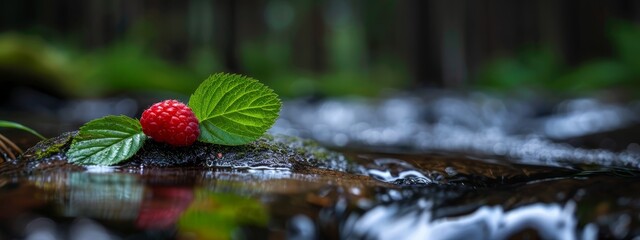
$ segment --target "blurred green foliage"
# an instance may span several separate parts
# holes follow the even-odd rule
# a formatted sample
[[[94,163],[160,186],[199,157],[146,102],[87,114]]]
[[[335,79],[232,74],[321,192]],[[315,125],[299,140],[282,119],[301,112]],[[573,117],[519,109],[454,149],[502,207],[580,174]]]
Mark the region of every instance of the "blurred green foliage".
[[[373,54],[369,47],[371,41],[385,38],[385,30],[394,27],[391,23],[380,24],[378,16],[393,17],[393,13],[386,10],[396,7],[393,1],[374,2],[369,5],[376,12],[359,13],[352,2],[319,3],[312,1],[269,1],[265,6],[265,31],[258,36],[242,35],[233,40],[233,49],[217,49],[222,40],[213,26],[222,25],[217,18],[212,18],[214,12],[190,10],[189,35],[180,35],[175,32],[165,31],[160,20],[151,18],[134,20],[130,25],[130,29],[116,40],[98,49],[87,50],[72,39],[62,39],[53,37],[54,41],[44,41],[34,36],[49,36],[46,30],[37,30],[31,35],[5,34],[0,36],[0,77],[5,71],[20,76],[67,96],[78,97],[96,97],[124,91],[168,91],[185,94],[191,93],[201,81],[214,72],[225,71],[222,59],[229,54],[234,54],[232,63],[226,62],[230,66],[237,66],[241,73],[257,79],[274,89],[282,98],[315,95],[335,96],[340,95],[377,95],[388,89],[405,88],[410,82],[409,70],[406,62],[393,52],[383,51],[379,54]],[[166,49],[167,39],[185,39],[181,44],[188,44],[186,58],[175,62],[166,61],[165,56],[156,55],[159,49]],[[315,30],[308,27],[320,24],[321,28]],[[206,9],[212,6],[198,6]],[[373,39],[368,34],[376,35]]]
[[[312,34],[308,27],[313,24],[304,22],[304,18],[293,16],[287,21],[281,21],[273,31],[269,31],[262,39],[243,42],[240,47],[240,62],[246,74],[262,81],[284,97],[295,97],[315,94],[332,96],[353,95],[375,96],[389,89],[398,89],[407,87],[410,82],[409,70],[406,62],[391,54],[376,56],[371,56],[367,49],[366,29],[373,30],[381,27],[372,22],[363,22],[348,11],[327,11],[332,13],[325,33],[320,35],[322,46],[305,46],[309,48],[322,48],[322,56],[314,56],[321,66],[317,66],[312,70],[310,66],[300,67],[294,58],[294,51],[301,49],[295,47],[296,43],[293,37],[297,34]],[[311,1],[300,1],[294,3],[299,15],[311,15],[312,7],[318,3]],[[394,2],[376,2],[369,5],[383,8]],[[273,13],[278,16],[286,15],[287,11]]]
[[[126,91],[164,91],[189,95],[202,80],[212,73],[224,70],[219,52],[210,43],[192,47],[185,60],[179,63],[169,61],[154,53],[153,46],[154,33],[144,29],[158,29],[152,26],[132,28],[131,34],[102,48],[90,51],[79,48],[77,44],[63,44],[59,41],[47,42],[36,37],[10,33],[0,34],[0,75],[7,73],[12,76],[22,76],[38,84],[73,97],[93,97]],[[367,44],[362,27],[363,23],[346,17],[335,16],[323,38],[322,63],[315,68],[307,66],[301,67],[295,51],[294,32],[306,23],[297,23],[293,15],[290,20],[257,39],[244,39],[238,42],[238,63],[244,74],[254,77],[272,88],[284,98],[311,95],[376,95],[387,89],[396,89],[409,87],[411,77],[406,62],[394,55],[368,55]],[[490,62],[481,70],[474,87],[506,93],[529,94],[548,92],[564,96],[582,95],[604,90],[614,90],[632,97],[640,97],[640,27],[626,22],[615,22],[610,25],[609,32],[613,53],[609,58],[593,59],[576,66],[570,66],[563,61],[560,54],[543,47],[525,50],[514,56],[501,58]]]
[[[566,96],[582,95],[604,90],[615,90],[636,98],[640,96],[640,26],[622,22],[616,22],[611,24],[609,33],[615,55],[609,59],[600,59],[588,61],[576,67],[570,67],[563,63],[558,55],[547,49],[525,50],[517,56],[497,59],[487,65],[480,74],[478,84],[480,88],[521,94],[545,92],[550,92]]]
[[[285,97],[294,97],[317,94],[332,96],[352,95],[373,96],[380,94],[384,90],[402,88],[408,86],[409,78],[407,67],[401,61],[388,58],[377,61],[370,66],[360,66],[354,58],[336,56],[344,65],[340,64],[328,71],[317,73],[295,67],[291,55],[291,48],[284,43],[275,41],[268,42],[250,43],[245,45],[241,54],[242,63],[246,70],[248,75],[253,76],[272,88],[279,94]]]
[[[72,73],[69,72],[71,64],[69,63],[68,56],[61,52],[47,46],[40,40],[16,34],[4,34],[0,36],[0,72],[23,76],[29,78],[44,79],[48,79],[52,82],[54,82],[62,88],[69,88],[69,77]]]
[[[84,55],[76,54],[78,62],[75,68],[78,74],[86,85],[83,86],[86,92],[99,93],[103,91],[115,91],[132,90],[136,91],[153,90],[175,91],[179,93],[188,94],[193,91],[204,77],[198,78],[197,74],[184,68],[178,67],[165,61],[158,57],[145,52],[143,47],[130,42],[122,42],[96,52],[91,54]]]
[[[10,72],[14,75],[23,76],[39,84],[73,97],[95,97],[123,91],[167,91],[189,95],[209,74],[223,70],[218,56],[211,48],[199,48],[191,53],[187,62],[183,64],[172,63],[152,53],[143,43],[132,38],[121,40],[101,49],[86,51],[71,44],[49,43],[35,37],[17,34],[2,34],[0,38],[0,74]],[[399,88],[407,85],[408,73],[402,61],[385,58],[367,64],[360,58],[361,52],[350,49],[361,44],[350,37],[353,33],[343,32],[330,46],[333,65],[330,70],[322,73],[315,73],[295,66],[291,56],[292,48],[288,42],[274,41],[251,42],[243,44],[240,54],[240,61],[247,75],[253,76],[272,88],[279,94],[285,97],[293,97],[313,94],[332,95],[375,95],[388,88]]]
[[[60,45],[56,46],[34,37],[16,34],[2,34],[0,38],[0,73],[10,73],[15,76],[21,76],[28,80],[48,87],[65,95],[75,97],[92,97],[123,91],[170,91],[189,95],[210,72],[204,73],[195,67],[178,66],[150,53],[144,46],[133,41],[122,41],[96,51],[86,52],[77,48]]]

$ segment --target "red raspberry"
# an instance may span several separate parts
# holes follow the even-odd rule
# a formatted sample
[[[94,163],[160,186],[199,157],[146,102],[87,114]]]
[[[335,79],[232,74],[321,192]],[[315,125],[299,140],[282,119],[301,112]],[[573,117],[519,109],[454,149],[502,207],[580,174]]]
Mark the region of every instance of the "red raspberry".
[[[167,143],[174,146],[187,146],[196,141],[200,133],[198,120],[191,109],[184,104],[175,100],[166,100],[155,104],[143,112],[140,122],[144,133],[156,141]]]

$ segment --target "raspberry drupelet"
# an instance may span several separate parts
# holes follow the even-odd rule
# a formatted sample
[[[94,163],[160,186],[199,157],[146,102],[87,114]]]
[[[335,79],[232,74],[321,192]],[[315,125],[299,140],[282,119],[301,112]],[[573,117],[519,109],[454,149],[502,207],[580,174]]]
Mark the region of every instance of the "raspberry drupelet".
[[[167,100],[154,104],[144,111],[140,119],[141,126],[144,133],[156,141],[167,143],[174,146],[187,146],[193,144],[197,139],[200,133],[198,120],[192,110],[186,105],[176,100]]]

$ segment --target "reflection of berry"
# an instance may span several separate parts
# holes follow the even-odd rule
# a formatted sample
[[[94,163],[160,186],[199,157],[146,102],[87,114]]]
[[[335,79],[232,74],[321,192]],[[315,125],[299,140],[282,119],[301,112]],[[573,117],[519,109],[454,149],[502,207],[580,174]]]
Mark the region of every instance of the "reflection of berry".
[[[155,104],[143,112],[140,122],[144,133],[156,141],[170,144],[174,146],[187,146],[195,142],[199,135],[199,130],[198,121],[193,112],[189,107],[182,103],[175,100],[166,100]]]
[[[141,229],[169,229],[173,227],[179,219],[182,214],[190,205],[193,200],[194,196],[193,190],[191,188],[173,187],[151,186],[145,190],[146,196],[142,201],[136,222],[136,226]]]

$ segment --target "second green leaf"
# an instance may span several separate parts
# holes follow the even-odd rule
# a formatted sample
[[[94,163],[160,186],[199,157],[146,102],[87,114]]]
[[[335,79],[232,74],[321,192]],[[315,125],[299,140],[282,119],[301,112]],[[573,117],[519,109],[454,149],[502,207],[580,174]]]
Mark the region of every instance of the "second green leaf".
[[[210,76],[199,86],[191,97],[188,104],[200,122],[200,132],[199,141],[224,145],[239,145],[251,142],[263,135],[275,122],[279,114],[281,103],[277,95],[271,89],[254,79],[245,76],[234,74],[219,73]]]

